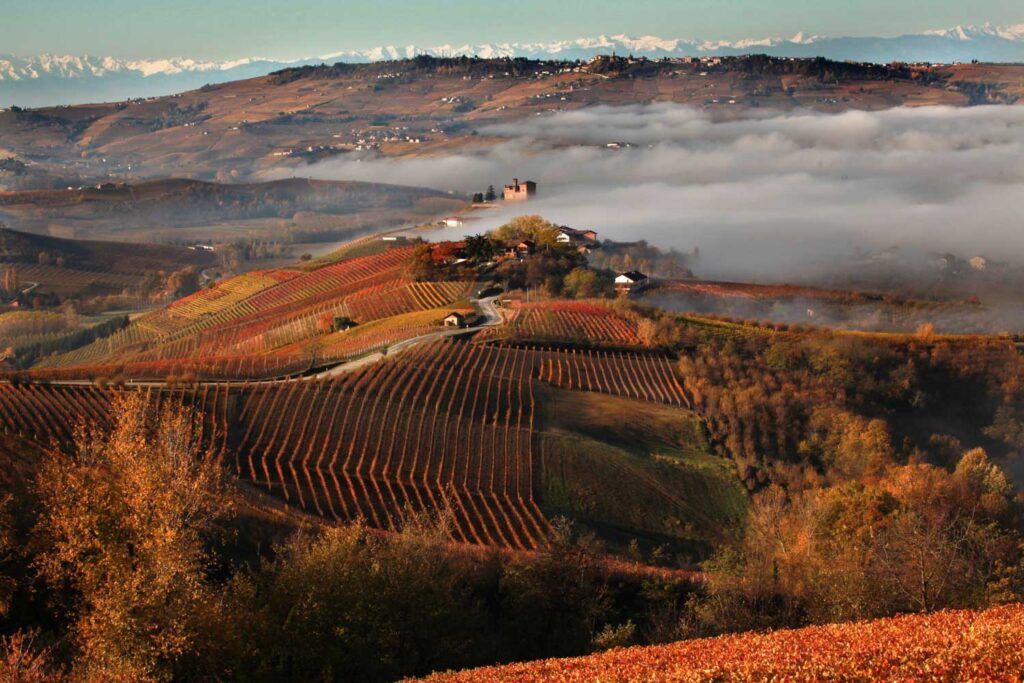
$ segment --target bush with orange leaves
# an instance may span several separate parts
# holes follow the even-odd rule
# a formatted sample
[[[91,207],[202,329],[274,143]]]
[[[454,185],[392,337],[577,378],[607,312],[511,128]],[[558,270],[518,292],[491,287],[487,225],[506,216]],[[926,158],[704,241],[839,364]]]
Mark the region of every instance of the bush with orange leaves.
[[[44,545],[37,562],[43,576],[70,596],[71,640],[77,653],[73,665],[75,677],[85,680],[158,680],[178,677],[202,659],[206,632],[217,625],[217,598],[205,576],[211,562],[205,542],[228,503],[221,494],[221,470],[200,452],[198,416],[179,408],[166,407],[157,413],[142,392],[128,392],[115,399],[113,428],[108,432],[84,425],[79,426],[71,455],[54,448],[40,468],[37,487],[43,510],[36,531]]]
[[[549,660],[436,675],[426,679],[434,683],[527,682],[540,681],[578,682],[675,681],[680,682],[785,681],[1020,681],[1024,665],[1024,605],[1016,604],[979,611],[950,611],[865,622],[809,627],[803,629],[733,635],[687,641],[664,646],[617,649],[587,657]]]

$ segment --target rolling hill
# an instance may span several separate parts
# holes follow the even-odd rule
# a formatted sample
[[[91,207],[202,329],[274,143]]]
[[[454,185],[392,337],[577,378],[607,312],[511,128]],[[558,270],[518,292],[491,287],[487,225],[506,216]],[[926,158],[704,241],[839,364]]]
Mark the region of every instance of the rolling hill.
[[[116,293],[136,287],[147,277],[156,273],[168,274],[187,268],[199,269],[214,265],[217,261],[212,253],[180,246],[87,240],[74,240],[23,232],[0,227],[0,267],[14,270],[22,287],[32,287],[33,291],[54,293],[62,297],[83,297],[92,295]]]
[[[1024,62],[1024,26],[962,26],[891,37],[854,37],[809,35],[802,31],[790,37],[747,38],[733,41],[668,38],[653,36],[605,35],[547,42],[523,42],[425,46],[421,45],[382,45],[364,49],[344,50],[306,59],[282,60],[248,57],[221,62],[182,57],[167,59],[127,59],[82,55],[45,55],[31,56],[0,55],[0,107],[14,104],[31,107],[98,101],[117,101],[132,97],[159,96],[216,83],[261,76],[283,68],[341,60],[357,63],[396,60],[423,54],[442,57],[469,56],[543,59],[588,60],[600,54],[629,54],[655,59],[694,56],[732,56],[759,52],[773,56],[802,58],[825,57],[831,59],[883,63],[895,61],[929,62]]]
[[[175,178],[135,183],[108,183],[64,189],[0,193],[0,220],[19,230],[62,237],[122,239],[133,241],[202,241],[207,243],[237,239],[258,239],[279,241],[328,241],[343,238],[364,228],[423,222],[462,206],[464,201],[433,190],[367,183],[318,181],[297,178],[263,183],[223,184]]]
[[[443,328],[441,321],[450,310],[474,310],[465,300],[474,283],[464,279],[418,282],[407,275],[414,247],[398,246],[368,254],[360,242],[330,260],[246,274],[221,282],[133,320],[123,328],[80,347],[41,358],[34,369],[16,377],[42,384],[0,385],[0,424],[4,431],[40,442],[66,442],[77,419],[108,422],[110,401],[121,391],[149,391],[159,400],[194,405],[204,413],[204,442],[234,475],[302,511],[335,520],[365,519],[375,528],[400,529],[409,511],[452,509],[454,541],[532,551],[547,545],[552,517],[567,514],[622,548],[634,537],[651,546],[665,544],[693,557],[705,556],[746,509],[746,496],[726,461],[713,456],[671,357],[640,342],[634,324],[600,303],[551,303],[552,314],[524,326],[513,323],[530,315],[512,307],[508,333]],[[611,344],[589,345],[585,330],[605,330]],[[610,422],[605,413],[610,406],[618,419]]]
[[[790,109],[804,107],[831,112],[853,109],[875,110],[900,105],[946,104],[954,106],[1017,101],[1024,92],[1024,66],[979,64],[940,66],[880,66],[813,59],[791,60],[760,56],[658,61],[604,57],[589,63],[518,59],[440,58],[422,56],[398,61],[294,67],[257,78],[209,86],[176,95],[114,103],[0,112],[0,156],[5,158],[0,184],[12,188],[62,187],[100,181],[178,176],[209,180],[249,181],[271,170],[299,174],[309,162],[337,156],[412,156],[473,149],[494,142],[477,133],[481,127],[550,112],[604,104],[675,102],[707,108],[725,118],[751,108]]]

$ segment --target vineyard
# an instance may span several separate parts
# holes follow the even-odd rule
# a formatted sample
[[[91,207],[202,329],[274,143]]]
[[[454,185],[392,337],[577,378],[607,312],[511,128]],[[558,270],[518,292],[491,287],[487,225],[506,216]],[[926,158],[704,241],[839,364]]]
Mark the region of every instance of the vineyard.
[[[823,681],[1019,681],[1024,667],[1024,605],[1009,605],[981,611],[953,611],[898,617],[868,622],[817,626],[793,630],[720,636],[651,647],[620,648],[586,657],[548,660],[431,676],[428,680],[437,683],[564,681]]]
[[[598,302],[572,301],[553,301],[551,302],[530,303],[514,302],[507,310],[506,325],[490,332],[490,337],[540,342],[547,341],[569,342],[595,346],[643,346],[635,324],[614,312],[608,305]]]
[[[604,393],[664,403],[671,405],[690,407],[690,403],[670,360],[663,356],[649,354],[572,348],[568,350],[550,351],[536,351],[539,379],[558,387]]]
[[[138,379],[155,379],[182,375],[209,380],[237,379],[241,380],[288,376],[326,358],[336,360],[366,352],[422,332],[424,327],[419,319],[403,330],[403,314],[434,309],[465,299],[471,285],[465,281],[409,282],[402,273],[411,248],[395,248],[309,270],[283,269],[250,273],[218,284],[133,321],[127,328],[75,350],[45,359],[37,365],[36,375],[50,379],[122,376]],[[356,338],[324,339],[332,334],[334,320],[340,316],[360,324],[393,318],[396,322],[376,338],[356,334],[365,344],[361,348]]]
[[[238,377],[267,378],[299,374],[309,369],[310,357],[342,357],[416,331],[435,329],[443,308],[406,314],[319,338],[323,343],[317,348],[294,347],[287,353],[192,360],[142,361],[35,372],[37,379],[89,379],[112,369],[126,379],[160,375],[182,381],[181,386],[100,388],[86,385],[0,384],[0,423],[6,432],[45,442],[66,442],[79,419],[105,424],[111,392],[140,390],[163,400],[179,400],[204,412],[207,444],[233,472],[308,512],[334,519],[366,518],[371,525],[387,529],[400,527],[408,510],[451,508],[454,520],[453,537],[460,542],[525,549],[544,545],[548,525],[538,505],[536,480],[541,470],[535,428],[535,383],[539,381],[563,388],[605,393],[679,406],[688,404],[669,359],[649,354],[591,350],[545,350],[446,338],[419,344],[386,360],[328,378],[256,383],[194,383],[197,377],[226,380]]]
[[[454,309],[448,308],[436,308],[406,313],[377,320],[350,329],[312,338],[281,349],[276,354],[298,354],[315,358],[317,366],[339,362],[372,352],[381,351],[389,346],[405,340],[437,331],[442,324],[443,317]],[[462,313],[469,313],[468,309],[462,309]]]

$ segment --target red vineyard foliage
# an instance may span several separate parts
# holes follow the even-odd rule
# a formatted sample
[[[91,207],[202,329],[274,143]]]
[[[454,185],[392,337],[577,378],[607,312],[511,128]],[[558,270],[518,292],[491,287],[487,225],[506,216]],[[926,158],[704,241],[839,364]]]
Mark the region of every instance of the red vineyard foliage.
[[[250,384],[209,383],[179,388],[144,387],[104,389],[84,385],[0,384],[0,423],[6,431],[44,442],[69,442],[77,421],[105,424],[113,391],[148,391],[158,400],[178,400],[198,407],[204,414],[206,444],[228,468],[306,511],[337,519],[365,518],[372,526],[385,529],[400,527],[407,510],[451,508],[453,515],[455,541],[530,550],[545,544],[549,527],[535,501],[533,366],[530,351],[451,341],[424,344],[387,361],[329,379]]]
[[[549,660],[436,675],[426,679],[435,683],[450,683],[559,681],[563,682],[602,681],[612,682],[647,681],[703,682],[788,681],[1020,681],[1024,665],[1024,605],[1008,605],[981,611],[950,611],[847,624],[837,624],[771,632],[732,635],[681,642],[662,646],[626,648],[579,658]]]
[[[182,380],[180,386],[127,384],[104,389],[88,384],[0,384],[0,426],[5,431],[42,442],[70,442],[75,424],[82,420],[101,425],[107,423],[111,395],[120,391],[148,391],[156,401],[173,400],[197,407],[204,416],[205,444],[228,469],[309,513],[340,520],[363,518],[375,528],[399,529],[408,511],[451,509],[454,541],[529,550],[545,545],[549,530],[536,495],[542,465],[535,426],[535,382],[541,380],[570,389],[598,391],[683,406],[688,404],[668,358],[646,354],[585,350],[542,350],[451,339],[422,343],[385,360],[324,379],[298,379],[269,382],[193,382],[188,367],[168,362],[167,372]],[[308,357],[298,355],[294,366],[238,367],[230,363],[269,363],[289,355],[216,360],[225,365],[203,369],[204,374],[232,376],[300,372],[308,367]],[[124,363],[123,372],[156,372]]]
[[[488,333],[495,338],[510,338],[534,341],[565,341],[607,346],[642,346],[643,342],[638,335],[636,325],[631,321],[619,315],[603,303],[583,301],[553,301],[533,303],[514,302],[507,310],[506,326],[495,328]]]
[[[648,354],[573,348],[568,350],[546,351],[537,351],[539,379],[563,388],[591,391],[670,404],[690,408],[690,402],[676,373],[675,364],[664,356]]]

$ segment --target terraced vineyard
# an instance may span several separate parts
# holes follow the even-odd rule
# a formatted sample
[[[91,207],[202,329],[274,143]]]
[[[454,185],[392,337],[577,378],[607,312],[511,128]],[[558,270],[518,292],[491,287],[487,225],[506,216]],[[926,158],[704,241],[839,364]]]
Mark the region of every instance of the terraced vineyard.
[[[122,375],[140,380],[187,374],[202,379],[260,379],[291,374],[316,362],[315,349],[332,346],[316,342],[333,331],[334,318],[344,316],[361,324],[448,305],[467,297],[471,284],[463,281],[409,282],[402,271],[412,248],[395,248],[309,270],[284,269],[251,273],[228,280],[141,318],[116,334],[65,354],[45,359],[38,366],[48,378]],[[321,358],[341,358],[371,350],[391,339],[403,339],[422,331],[421,323],[409,331],[393,325],[389,333],[376,339],[365,336],[366,347],[360,348],[353,339],[335,340],[341,344]],[[65,374],[49,372],[60,368]]]
[[[190,383],[180,387],[116,388],[51,384],[0,384],[0,423],[5,431],[44,442],[68,442],[78,420],[104,425],[114,391],[149,391],[156,400],[174,400],[198,407],[204,415],[205,444],[234,473],[307,512],[335,519],[365,518],[371,525],[385,529],[399,528],[409,511],[450,508],[453,514],[453,538],[461,542],[524,549],[544,545],[549,526],[539,506],[539,435],[535,430],[535,382],[542,381],[568,389],[602,392],[678,406],[689,405],[669,360],[649,354],[588,350],[545,350],[501,344],[444,338],[419,344],[389,359],[329,378],[253,383]],[[281,376],[309,369],[307,353],[283,354],[206,359],[187,364],[166,360],[123,364],[118,368],[129,377],[160,373],[184,379]],[[440,315],[437,309],[380,321],[380,335],[396,334],[395,330],[418,329],[414,318]],[[354,333],[366,344],[378,335],[357,329],[339,334],[319,353],[343,353],[341,340]],[[82,379],[105,369],[82,367]],[[388,326],[407,317],[406,326]]]
[[[690,407],[690,403],[671,362],[666,357],[649,354],[572,348],[568,350],[538,352],[538,378],[555,386],[570,389],[578,389],[665,403],[672,405]]]
[[[496,328],[491,332],[492,337],[536,341],[553,341],[572,342],[598,346],[643,346],[634,323],[616,313],[606,303],[579,301],[554,301],[550,302],[530,303],[514,302],[509,308],[506,320],[507,326]]]

